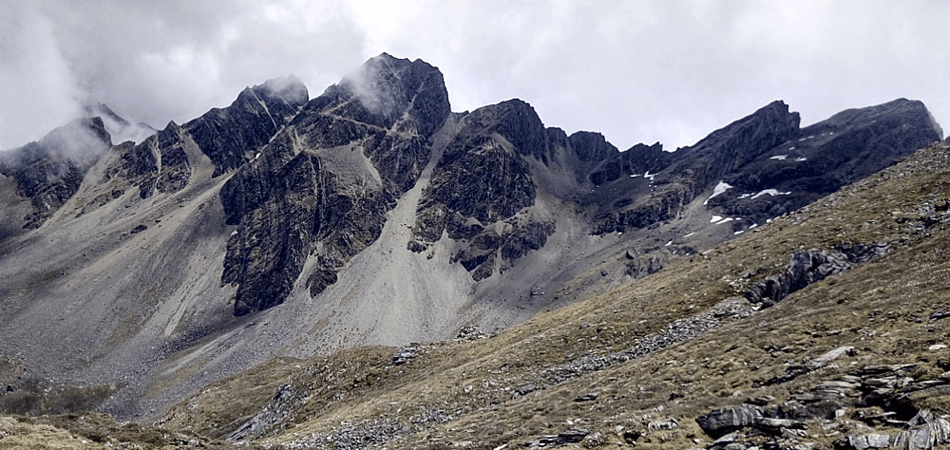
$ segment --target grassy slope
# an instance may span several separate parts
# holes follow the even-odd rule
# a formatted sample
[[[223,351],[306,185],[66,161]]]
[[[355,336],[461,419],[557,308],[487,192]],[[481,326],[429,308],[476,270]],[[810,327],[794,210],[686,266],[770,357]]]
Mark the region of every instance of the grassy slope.
[[[194,438],[212,447],[224,445],[195,435],[225,438],[256,415],[268,427],[250,434],[251,441],[262,444],[304,444],[349,443],[362,448],[379,445],[389,448],[514,447],[574,428],[590,430],[585,447],[623,444],[623,430],[643,431],[637,447],[680,448],[704,446],[711,441],[697,426],[694,418],[715,408],[739,404],[748,399],[772,395],[776,404],[819,383],[873,364],[916,363],[912,376],[919,380],[941,377],[950,365],[950,349],[929,351],[931,344],[950,344],[950,326],[930,319],[932,313],[950,310],[950,221],[943,210],[950,199],[950,141],[944,141],[883,172],[735,240],[607,294],[547,313],[489,338],[419,344],[417,356],[404,365],[390,366],[396,348],[378,347],[354,348],[308,361],[280,358],[209,386],[168,412],[160,429],[137,428],[124,440],[146,448],[181,445]],[[631,360],[555,383],[548,370],[633,348],[642,337],[664,333],[674,321],[702,314],[724,299],[744,293],[754,282],[783,270],[793,252],[811,248],[826,249],[844,241],[891,244],[889,255],[805,288],[776,305],[743,318],[722,316],[710,331]],[[101,435],[120,437],[124,426],[99,416],[62,416],[36,419],[0,418],[0,447],[55,444],[65,448],[99,448],[109,441]],[[789,364],[801,364],[841,345],[855,346],[857,353],[785,383],[762,387],[764,381],[783,373]],[[812,423],[808,440],[827,446],[849,427],[823,431]],[[921,400],[919,406],[950,413],[950,395],[937,395]],[[673,418],[679,427],[649,431],[649,423]],[[597,393],[595,401],[576,402],[578,395]]]
[[[709,443],[693,419],[717,407],[738,404],[749,398],[771,395],[779,402],[823,380],[869,365],[914,362],[916,379],[936,378],[950,362],[950,350],[928,351],[930,345],[950,342],[950,326],[928,319],[933,312],[950,310],[950,224],[938,210],[950,197],[950,140],[922,151],[898,165],[724,245],[613,292],[542,315],[488,339],[422,344],[420,355],[403,366],[389,367],[394,348],[358,348],[310,361],[272,362],[207,388],[166,415],[165,425],[223,438],[265,406],[281,384],[289,384],[302,406],[285,408],[284,426],[265,431],[262,442],[312,442],[363,434],[375,437],[365,443],[386,443],[389,448],[464,446],[491,448],[504,444],[523,444],[576,427],[602,433],[603,444],[622,443],[621,429],[646,429],[648,422],[672,417],[680,424],[678,428],[646,433],[639,446],[684,447]],[[638,338],[665,330],[672,321],[696,315],[728,297],[743,294],[755,281],[783,270],[793,252],[811,248],[827,249],[842,242],[891,243],[889,256],[805,288],[776,305],[743,318],[721,318],[720,325],[702,335],[633,360],[553,385],[540,371],[591,355],[605,355],[633,346]],[[784,384],[760,387],[761,383],[782,373],[788,364],[798,364],[841,345],[855,346],[858,352],[824,368]],[[931,398],[924,406],[950,413],[950,397]],[[839,431],[814,431],[812,441],[829,444]],[[600,394],[595,401],[575,402],[577,396],[591,392]],[[522,395],[514,393],[520,389],[535,391]]]

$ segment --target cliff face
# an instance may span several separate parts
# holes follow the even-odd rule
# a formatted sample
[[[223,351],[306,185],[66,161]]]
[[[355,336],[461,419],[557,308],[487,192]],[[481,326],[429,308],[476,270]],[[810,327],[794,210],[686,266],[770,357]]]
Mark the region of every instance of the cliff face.
[[[881,105],[845,111],[798,131],[783,142],[772,147],[757,160],[748,164],[744,169],[723,177],[723,182],[733,187],[727,193],[711,200],[709,204],[721,207],[725,214],[747,216],[757,224],[796,209],[895,163],[916,150],[941,138],[939,128],[927,125],[931,118],[922,102],[899,99]],[[767,195],[770,201],[763,201]]]
[[[16,182],[15,195],[28,199],[32,208],[25,216],[5,219],[6,228],[15,229],[18,225],[26,229],[37,229],[48,219],[70,198],[77,192],[86,172],[112,144],[111,138],[100,118],[74,121],[51,132],[39,141],[0,154],[0,173]],[[5,236],[0,233],[0,240]],[[12,230],[8,233],[19,233]]]
[[[528,102],[514,99],[463,113],[452,113],[441,71],[429,64],[381,54],[311,100],[306,87],[292,76],[247,88],[230,105],[179,125],[173,122],[143,141],[113,145],[101,119],[80,120],[40,141],[0,155],[0,308],[9,319],[0,323],[0,352],[22,354],[33,370],[86,380],[117,379],[133,374],[133,381],[103,407],[124,415],[143,414],[209,382],[277,355],[305,356],[361,344],[395,344],[452,337],[461,327],[503,328],[527,320],[535,314],[627,284],[755,228],[886,167],[941,136],[922,103],[905,100],[844,112],[804,129],[785,103],[774,102],[716,131],[693,146],[666,153],[659,143],[619,151],[599,133],[548,128]],[[42,346],[31,339],[38,327],[51,338]],[[148,390],[161,382],[173,388]]]
[[[221,109],[215,108],[200,117],[189,122],[184,126],[201,149],[215,164],[214,177],[238,168],[254,158],[255,150],[266,144],[275,134],[295,116],[300,107],[309,100],[308,89],[296,77],[290,76],[285,78],[269,80],[262,85],[246,88],[229,107]]]
[[[304,276],[311,296],[316,296],[337,280],[337,273],[352,257],[379,238],[388,211],[394,208],[397,198],[414,185],[429,157],[428,141],[449,115],[448,99],[441,74],[435,68],[421,61],[398,60],[384,54],[367,62],[364,66],[308,103],[281,133],[249,164],[237,172],[222,188],[222,199],[229,223],[239,226],[229,240],[222,282],[239,285],[235,300],[235,314],[240,315],[281,304],[290,293],[309,255],[315,254],[318,264]]]

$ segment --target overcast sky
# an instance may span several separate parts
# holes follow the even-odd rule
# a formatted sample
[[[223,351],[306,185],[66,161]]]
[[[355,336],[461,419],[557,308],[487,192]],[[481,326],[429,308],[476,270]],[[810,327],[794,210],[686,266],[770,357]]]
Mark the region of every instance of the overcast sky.
[[[600,131],[619,148],[660,141],[669,150],[686,145],[778,98],[800,113],[803,127],[847,108],[869,106],[901,97],[923,100],[945,131],[950,129],[950,0],[899,1],[738,1],[411,1],[341,2],[298,0],[201,1],[189,0],[147,1],[0,0],[0,150],[22,145],[79,115],[81,102],[91,99],[106,103],[120,115],[161,129],[170,119],[182,124],[213,107],[227,106],[244,87],[292,73],[305,82],[313,98],[369,58],[385,51],[399,58],[422,59],[442,69],[454,112],[467,110],[517,97],[532,104],[546,125],[559,127],[570,133],[580,130]]]

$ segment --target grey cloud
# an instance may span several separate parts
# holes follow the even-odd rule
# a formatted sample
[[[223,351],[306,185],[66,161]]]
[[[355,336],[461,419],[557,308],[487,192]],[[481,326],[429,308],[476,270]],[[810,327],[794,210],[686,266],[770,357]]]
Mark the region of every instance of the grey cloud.
[[[80,3],[63,0],[0,5],[0,16],[6,21],[1,42],[5,49],[12,47],[15,52],[4,51],[0,96],[0,148],[9,148],[33,140],[82,113],[82,104],[102,102],[132,122],[143,121],[160,129],[170,120],[181,122],[194,118],[213,107],[228,105],[244,87],[294,73],[309,86],[325,87],[362,62],[363,33],[353,24],[346,4],[325,6],[317,2],[193,2],[189,1]]]
[[[133,121],[143,120],[159,128],[169,120],[186,121],[215,106],[226,106],[243,87],[293,73],[316,95],[372,56],[385,52],[401,58],[421,58],[443,70],[454,110],[465,110],[519,96],[534,106],[546,124],[566,129],[600,131],[619,148],[660,141],[669,149],[694,143],[709,132],[780,98],[802,114],[804,124],[821,120],[840,110],[880,103],[901,97],[923,100],[945,128],[950,124],[950,48],[944,44],[945,23],[950,23],[950,3],[941,0],[883,1],[642,1],[466,1],[310,2],[297,0],[214,2],[93,2],[49,1],[3,7],[0,45],[18,50],[1,56],[0,149],[22,144],[26,129],[39,135],[69,119],[76,96],[90,95]]]

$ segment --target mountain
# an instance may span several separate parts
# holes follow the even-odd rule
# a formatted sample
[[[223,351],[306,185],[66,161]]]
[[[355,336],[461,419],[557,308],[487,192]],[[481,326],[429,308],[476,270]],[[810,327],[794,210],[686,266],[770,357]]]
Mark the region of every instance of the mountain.
[[[51,386],[78,390],[76,403],[127,418],[154,418],[198,389],[274,359],[376,352],[386,361],[391,351],[365,349],[450,339],[464,329],[498,333],[545,313],[565,315],[565,326],[580,326],[568,315],[583,301],[645,284],[672,269],[679,274],[718,245],[776,225],[769,223],[884,169],[943,137],[922,103],[904,99],[848,111],[802,129],[798,115],[778,100],[716,131],[693,146],[666,153],[660,144],[639,144],[621,153],[600,134],[547,128],[529,103],[515,99],[461,113],[452,112],[441,72],[429,64],[381,54],[314,98],[297,78],[276,79],[243,90],[232,104],[180,125],[173,122],[143,140],[114,144],[103,118],[84,119],[67,126],[95,139],[60,139],[64,131],[0,154],[0,280],[0,354],[5,358],[0,381],[27,399]],[[666,317],[667,300],[635,307]],[[214,434],[235,432],[240,422],[212,426]]]
[[[170,410],[158,423],[171,430],[188,430],[234,442],[302,448],[697,448],[712,449],[739,448],[946,448],[950,443],[950,355],[947,258],[950,229],[950,139],[921,150],[893,166],[707,251],[673,262],[669,268],[609,292],[535,317],[496,334],[464,329],[454,339],[392,347],[360,347],[303,359],[275,358],[251,370],[206,387]]]

